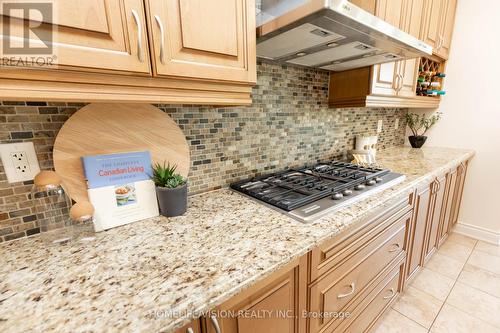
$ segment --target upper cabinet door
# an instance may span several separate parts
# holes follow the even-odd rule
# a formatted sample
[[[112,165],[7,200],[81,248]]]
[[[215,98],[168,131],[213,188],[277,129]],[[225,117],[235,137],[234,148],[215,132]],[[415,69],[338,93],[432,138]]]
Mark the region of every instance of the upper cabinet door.
[[[255,0],[219,0],[215,1],[199,0],[147,0],[153,59],[155,75],[176,76],[240,82],[256,82],[256,60],[255,47],[256,43],[255,16]]]
[[[441,43],[436,51],[436,54],[444,59],[448,59],[450,48],[455,19],[455,15],[457,3],[457,0],[445,0],[443,4],[442,24],[441,29]]]
[[[423,41],[434,47],[433,53],[444,59],[448,59],[454,25],[457,0],[427,0],[425,3],[425,18],[423,22]]]
[[[30,34],[29,41],[30,45],[41,45],[48,42],[53,46],[54,63],[62,68],[75,68],[87,70],[115,70],[127,72],[150,73],[150,66],[144,8],[142,0],[66,0],[62,1],[54,1],[52,8],[41,11],[34,17],[43,23],[38,29],[44,33]],[[34,23],[24,16],[26,11],[13,9],[3,14],[10,18],[1,20],[3,32],[9,24],[10,46],[22,45],[24,36],[24,28],[29,29]],[[39,11],[31,10],[31,13]]]
[[[400,83],[399,72],[400,62],[390,62],[373,66],[372,78],[371,93],[377,95],[396,96],[397,94],[397,88]],[[405,12],[405,4],[404,0],[379,0],[376,4],[375,15],[392,25],[401,29],[404,25],[405,18],[404,14]]]
[[[421,39],[423,34],[422,29],[422,22],[424,15],[424,0],[407,0],[406,16],[406,20],[404,26],[404,31],[408,33],[416,38]]]
[[[423,36],[422,40],[433,47],[434,51],[438,48],[440,40],[441,28],[441,20],[443,0],[425,0],[425,17],[423,21]]]
[[[419,58],[414,58],[400,62],[399,75],[400,73],[400,80],[398,90],[398,96],[405,97],[415,97],[416,93],[416,87],[418,72],[418,68],[416,67],[420,64]]]

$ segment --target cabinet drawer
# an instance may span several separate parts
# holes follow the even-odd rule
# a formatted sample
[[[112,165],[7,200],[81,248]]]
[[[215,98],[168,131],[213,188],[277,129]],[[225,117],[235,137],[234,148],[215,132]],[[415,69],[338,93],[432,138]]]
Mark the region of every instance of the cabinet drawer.
[[[341,266],[353,256],[362,257],[365,255],[361,253],[365,247],[376,239],[380,242],[384,240],[381,236],[385,229],[396,221],[404,214],[412,210],[413,202],[413,193],[409,197],[402,200],[395,204],[389,209],[385,208],[373,216],[357,226],[348,231],[344,232],[312,250],[311,265],[311,281],[314,281],[333,269]]]
[[[355,333],[366,332],[380,316],[388,306],[399,294],[400,270],[395,270],[390,273],[383,282],[379,284],[373,293],[369,297],[369,304],[364,308],[359,310],[355,313],[352,314],[350,326],[344,331]],[[356,316],[356,314],[360,315]]]
[[[377,237],[343,265],[330,272],[309,287],[311,298],[310,311],[317,313],[323,313],[327,314],[341,311],[347,304],[356,300],[358,296],[364,293],[366,287],[370,285],[377,276],[382,271],[399,256],[404,256],[405,241],[406,235],[406,227],[411,219],[411,212],[407,212],[390,225]],[[325,318],[312,318],[310,322],[311,331],[316,332],[330,321],[326,315]]]

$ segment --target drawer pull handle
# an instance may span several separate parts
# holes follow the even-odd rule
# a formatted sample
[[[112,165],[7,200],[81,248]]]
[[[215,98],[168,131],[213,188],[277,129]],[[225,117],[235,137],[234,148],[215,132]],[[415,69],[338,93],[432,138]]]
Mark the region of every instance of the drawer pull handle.
[[[137,26],[137,32],[138,36],[137,37],[138,41],[137,42],[137,46],[138,58],[140,62],[144,62],[143,48],[142,33],[142,27],[141,22],[139,18],[138,12],[136,10],[132,10],[132,15],[134,19]]]
[[[387,252],[392,253],[398,251],[400,249],[400,245],[396,243],[397,244],[393,244],[393,248],[389,249],[389,251]]]
[[[189,327],[186,332],[189,333],[194,333],[193,329],[190,327]]]
[[[388,299],[392,298],[395,294],[395,292],[394,288],[392,288],[389,290],[391,294],[387,296],[383,297],[383,299]]]
[[[160,53],[159,55],[161,64],[164,64],[165,60],[164,61],[165,36],[165,32],[164,27],[160,18],[158,15],[155,15],[154,17],[159,27],[160,31]]]
[[[217,333],[221,333],[221,330],[218,322],[216,317],[213,315],[211,316],[210,317],[210,318],[212,325],[214,328],[216,332]]]
[[[349,285],[351,289],[351,291],[345,294],[340,294],[336,297],[339,299],[341,299],[347,297],[351,295],[355,292],[355,284],[354,282]]]

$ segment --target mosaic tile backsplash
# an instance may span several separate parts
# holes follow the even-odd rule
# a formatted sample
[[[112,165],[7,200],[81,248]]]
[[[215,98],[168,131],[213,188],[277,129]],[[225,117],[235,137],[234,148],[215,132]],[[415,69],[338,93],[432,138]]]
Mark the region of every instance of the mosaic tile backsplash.
[[[248,107],[230,107],[222,108],[205,106],[157,105],[176,121],[183,130],[190,145],[192,162],[189,183],[191,194],[227,187],[231,182],[265,172],[270,172],[289,167],[341,156],[348,150],[353,148],[355,135],[375,135],[378,119],[383,119],[383,131],[379,135],[379,148],[404,144],[405,126],[395,129],[396,118],[403,124],[404,109],[375,109],[363,108],[333,109],[328,107],[328,72],[258,63],[258,83],[253,90],[253,104]],[[41,169],[52,169],[52,147],[58,131],[69,117],[85,104],[78,103],[26,102],[4,102],[0,106],[0,139],[1,143],[24,141],[34,141]],[[40,233],[40,228],[29,197],[32,182],[9,184],[3,168],[0,162],[0,242],[7,241]]]

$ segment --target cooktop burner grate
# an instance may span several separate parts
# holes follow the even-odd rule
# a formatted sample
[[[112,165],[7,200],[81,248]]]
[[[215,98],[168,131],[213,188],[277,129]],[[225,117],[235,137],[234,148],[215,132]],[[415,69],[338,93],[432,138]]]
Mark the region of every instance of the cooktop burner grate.
[[[356,165],[350,163],[338,162],[334,162],[322,163],[309,167],[288,170],[274,174],[262,176],[232,184],[231,188],[241,192],[284,210],[289,211],[296,209],[313,202],[329,196],[336,198],[348,195],[354,190],[362,190],[366,186],[371,186],[383,181],[383,176],[391,172],[389,170]]]

